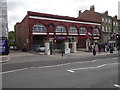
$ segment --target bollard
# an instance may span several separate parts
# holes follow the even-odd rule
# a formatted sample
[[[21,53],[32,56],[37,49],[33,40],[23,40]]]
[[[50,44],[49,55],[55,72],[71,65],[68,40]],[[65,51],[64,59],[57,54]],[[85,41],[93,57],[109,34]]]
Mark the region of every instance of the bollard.
[[[64,55],[63,50],[61,53],[61,54],[63,58],[63,53]]]

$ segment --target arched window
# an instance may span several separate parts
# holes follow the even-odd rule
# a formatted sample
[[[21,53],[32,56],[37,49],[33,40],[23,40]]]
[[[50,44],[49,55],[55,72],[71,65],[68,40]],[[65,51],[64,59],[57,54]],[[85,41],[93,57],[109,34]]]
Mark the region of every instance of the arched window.
[[[56,27],[56,32],[66,32],[66,30],[64,26],[60,25]]]
[[[77,33],[77,28],[74,26],[70,26],[69,31],[67,32],[72,33]]]
[[[44,25],[40,24],[35,24],[33,27],[33,31],[35,31],[46,32],[47,30]]]
[[[87,32],[86,28],[85,27],[81,27],[80,30],[80,34],[86,34]]]
[[[100,34],[99,30],[97,29],[99,28],[97,28],[93,29],[93,32],[91,33],[96,34]]]

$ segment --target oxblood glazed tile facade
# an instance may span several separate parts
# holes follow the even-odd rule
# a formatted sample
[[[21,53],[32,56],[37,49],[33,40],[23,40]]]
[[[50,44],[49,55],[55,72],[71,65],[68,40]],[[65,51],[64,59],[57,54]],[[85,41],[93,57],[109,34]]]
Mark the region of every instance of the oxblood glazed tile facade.
[[[86,41],[88,38],[94,42],[98,42],[100,40],[101,36],[101,32],[100,28],[101,26],[99,22],[93,22],[85,20],[84,20],[77,18],[65,16],[61,16],[48,14],[41,13],[28,11],[26,17],[21,21],[23,22],[18,23],[15,25],[16,37],[16,42],[19,49],[24,49],[30,50],[33,45],[37,45],[44,46],[46,40],[52,42],[54,46],[55,49],[58,48],[58,45],[65,42],[65,41],[69,41],[69,47],[71,47],[71,43],[74,41],[76,41],[77,45],[77,48],[85,48],[86,46]]]

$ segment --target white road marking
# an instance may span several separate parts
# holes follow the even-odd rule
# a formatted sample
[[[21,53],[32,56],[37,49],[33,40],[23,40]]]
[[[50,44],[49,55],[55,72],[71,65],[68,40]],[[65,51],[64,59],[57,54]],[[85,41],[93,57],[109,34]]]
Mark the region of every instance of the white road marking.
[[[0,64],[3,64],[10,61],[11,60],[2,60],[1,62],[0,60]]]
[[[101,65],[96,67],[96,68],[100,68],[106,66],[108,64],[105,64]]]
[[[12,71],[1,72],[0,75],[3,74],[5,74],[15,72],[15,70],[10,70]]]
[[[2,74],[13,73],[11,72],[22,71],[27,69],[38,68],[47,68],[56,67],[68,65],[73,64],[82,63],[86,63],[95,62],[99,60],[100,59],[94,59],[96,60],[89,61],[79,62],[75,62],[62,64],[54,65],[48,66],[34,67],[26,68],[14,70],[4,72],[0,72],[0,76]],[[66,71],[72,72],[76,72],[73,70],[83,70],[87,69],[100,68],[107,65],[119,64],[117,63],[114,63],[110,64],[105,64],[95,67],[90,67],[84,68],[80,68],[68,70]],[[119,57],[116,57],[112,59],[117,59]]]
[[[66,70],[69,72],[75,72],[77,70],[82,70],[93,69],[97,67],[87,67],[85,68],[78,68]]]
[[[53,65],[51,66],[47,66],[37,67],[41,69],[43,68],[46,68],[57,67],[57,65]]]
[[[96,59],[90,62],[95,62],[101,59]]]
[[[76,71],[68,70],[66,71],[71,72],[72,72],[72,73]]]
[[[105,64],[93,67],[89,67],[81,68],[70,69],[66,71],[70,72],[74,72],[78,70],[84,70],[91,69],[95,69],[103,67],[109,65],[115,65],[120,63],[108,63],[110,64]]]
[[[22,69],[18,69],[14,71],[21,71],[29,69],[30,68],[24,68]]]
[[[67,64],[62,64],[49,66],[36,67],[33,67],[26,68],[14,70],[3,72],[1,72],[0,75],[2,74],[13,73],[11,72],[22,71],[28,69],[41,68],[46,68],[55,67],[67,65],[72,64],[70,63],[65,63]]]
[[[65,65],[69,65],[73,63],[64,63],[66,64],[62,64]]]
[[[20,69],[8,71],[4,72],[0,72],[0,75],[4,74],[11,73],[18,71],[21,71],[29,69],[30,68],[22,68],[24,69]]]
[[[37,67],[39,68],[43,68],[54,67],[56,67],[68,65],[73,63],[68,63],[64,64],[61,64],[48,66]]]
[[[120,85],[116,84],[114,84],[114,86],[120,88]]]

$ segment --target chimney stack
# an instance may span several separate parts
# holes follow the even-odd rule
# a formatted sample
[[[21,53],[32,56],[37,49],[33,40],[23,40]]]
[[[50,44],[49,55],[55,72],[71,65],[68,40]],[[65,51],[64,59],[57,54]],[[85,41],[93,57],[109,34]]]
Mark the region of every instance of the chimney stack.
[[[113,18],[117,19],[117,15],[116,14]]]
[[[104,11],[106,12],[103,14],[108,15],[108,11]]]
[[[78,16],[79,18],[82,13],[82,11],[80,9],[79,12]]]
[[[90,11],[93,11],[94,13],[95,9],[94,5],[93,5],[91,6],[90,7]]]

